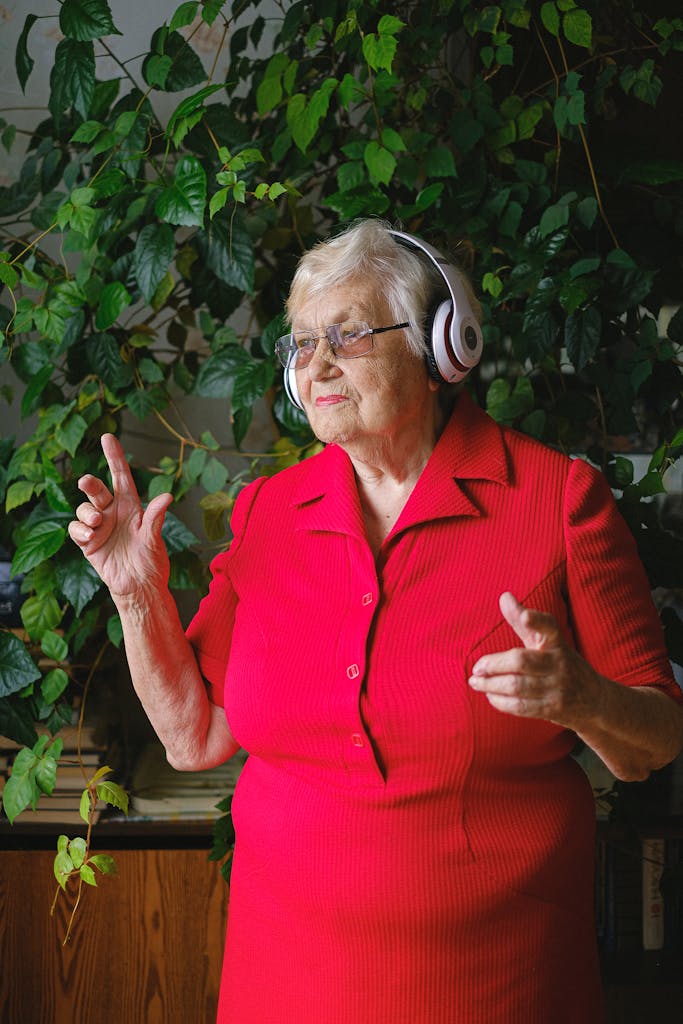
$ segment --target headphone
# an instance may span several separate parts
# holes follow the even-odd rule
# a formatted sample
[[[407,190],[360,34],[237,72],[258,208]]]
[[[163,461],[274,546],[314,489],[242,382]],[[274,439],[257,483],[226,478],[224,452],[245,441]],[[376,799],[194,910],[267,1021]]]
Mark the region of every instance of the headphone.
[[[429,315],[426,327],[426,362],[429,375],[436,381],[454,383],[462,381],[480,360],[483,346],[483,339],[481,327],[473,312],[459,273],[434,247],[422,240],[405,232],[389,229],[389,234],[400,244],[425,256],[437,270],[445,283],[450,297],[438,303]],[[298,392],[295,369],[292,365],[284,370],[284,386],[287,396],[295,406],[304,412],[304,407]]]

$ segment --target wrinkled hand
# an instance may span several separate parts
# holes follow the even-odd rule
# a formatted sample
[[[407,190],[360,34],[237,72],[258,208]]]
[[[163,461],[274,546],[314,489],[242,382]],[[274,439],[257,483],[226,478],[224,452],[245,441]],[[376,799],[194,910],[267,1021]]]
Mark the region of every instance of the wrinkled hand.
[[[101,480],[89,474],[79,479],[79,487],[89,499],[76,508],[77,519],[69,524],[69,534],[114,596],[127,596],[164,586],[168,582],[169,563],[161,532],[166,512],[173,499],[170,494],[159,495],[150,502],[144,511],[120,443],[112,434],[102,436],[102,448],[112,476],[113,495]]]
[[[545,719],[577,731],[586,720],[595,714],[600,693],[600,677],[583,658],[567,645],[557,623],[550,615],[523,607],[511,593],[504,593],[500,599],[501,613],[525,646],[483,656],[474,664],[469,682],[472,688],[485,694],[490,704],[499,711],[518,716]]]

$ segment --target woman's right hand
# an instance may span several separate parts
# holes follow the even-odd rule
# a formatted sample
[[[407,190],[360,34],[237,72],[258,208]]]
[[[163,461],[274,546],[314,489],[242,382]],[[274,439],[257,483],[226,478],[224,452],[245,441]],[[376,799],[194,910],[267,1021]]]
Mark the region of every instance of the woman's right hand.
[[[131,596],[167,586],[169,573],[169,561],[161,533],[166,512],[173,499],[171,494],[159,494],[143,509],[131,472],[119,442],[113,434],[105,434],[100,442],[111,473],[113,494],[101,480],[89,474],[79,479],[79,487],[89,499],[76,508],[77,519],[69,524],[69,534],[114,596]]]

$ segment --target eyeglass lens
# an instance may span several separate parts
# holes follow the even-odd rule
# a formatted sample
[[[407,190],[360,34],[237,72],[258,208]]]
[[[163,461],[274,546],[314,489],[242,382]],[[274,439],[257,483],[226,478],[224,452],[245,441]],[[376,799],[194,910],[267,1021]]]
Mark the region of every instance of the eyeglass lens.
[[[372,350],[373,344],[372,332],[366,322],[345,322],[340,324],[329,325],[324,328],[324,333],[335,354],[341,358],[352,358],[366,354]],[[312,360],[320,336],[311,331],[299,331],[278,340],[276,347],[278,356],[285,367],[295,367],[299,369],[307,365]]]

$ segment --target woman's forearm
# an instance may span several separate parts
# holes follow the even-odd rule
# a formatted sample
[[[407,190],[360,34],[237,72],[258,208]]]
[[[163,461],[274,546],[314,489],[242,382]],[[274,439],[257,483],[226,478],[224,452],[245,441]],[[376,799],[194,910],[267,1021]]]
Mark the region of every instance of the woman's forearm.
[[[223,709],[211,703],[192,648],[185,636],[174,600],[168,590],[160,588],[131,595],[113,595],[121,620],[128,663],[134,688],[154,729],[165,748],[169,762],[177,770],[200,770],[222,763],[240,749],[229,730]]]
[[[616,777],[624,781],[643,781],[653,770],[663,767],[677,756],[683,746],[683,712],[678,704],[661,691],[651,687],[629,687],[601,677],[596,690],[596,700],[591,712],[574,730],[581,739],[594,750]]]

